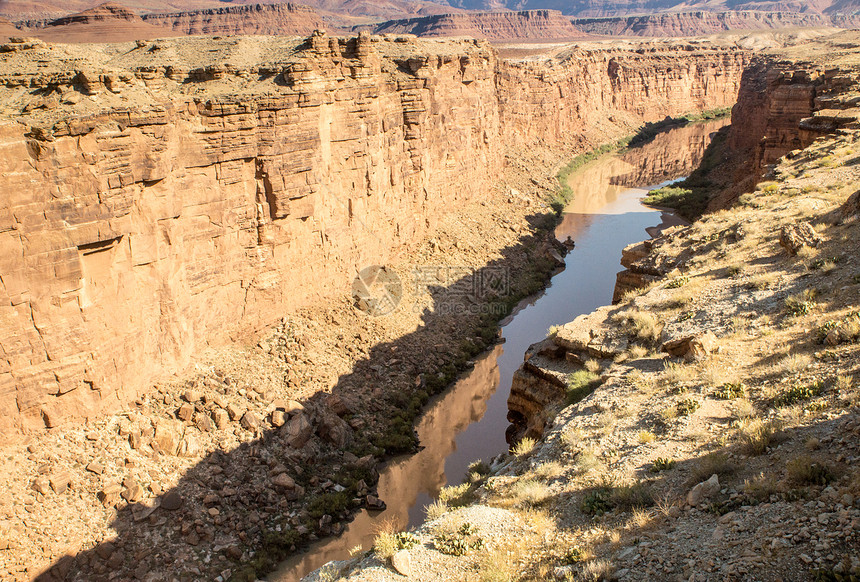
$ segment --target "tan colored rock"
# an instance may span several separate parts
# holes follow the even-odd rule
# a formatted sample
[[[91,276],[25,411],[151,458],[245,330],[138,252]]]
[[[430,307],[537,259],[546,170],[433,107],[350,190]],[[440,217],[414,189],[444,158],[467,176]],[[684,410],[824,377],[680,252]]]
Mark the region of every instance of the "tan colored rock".
[[[180,422],[163,419],[157,423],[153,439],[154,444],[157,445],[158,450],[165,454],[172,455],[176,454],[184,431]]]
[[[276,410],[272,412],[271,421],[272,425],[276,427],[280,427],[284,425],[286,421],[284,412],[280,410]]]
[[[230,421],[229,414],[225,409],[219,408],[213,411],[212,416],[215,426],[219,429],[223,429]]]
[[[694,507],[716,495],[720,490],[720,485],[718,475],[714,474],[707,480],[698,484],[689,491],[686,498],[687,503]]]
[[[401,575],[407,577],[412,576],[411,559],[410,554],[408,550],[404,549],[398,551],[392,556],[391,561],[393,568]]]
[[[705,360],[716,348],[717,338],[712,332],[709,331],[704,333],[686,336],[665,342],[660,349],[674,357],[682,357],[688,362]]]
[[[804,247],[817,247],[820,243],[822,239],[815,231],[811,224],[807,222],[800,222],[802,223],[788,225],[782,228],[780,234],[779,243],[791,256],[795,256]]]
[[[625,351],[629,344],[628,336],[610,321],[610,315],[616,310],[612,307],[605,306],[597,309],[591,313],[580,316],[560,328],[553,340],[557,345],[571,351],[585,352],[592,356],[599,358],[610,358]]]
[[[684,52],[684,67],[665,49],[576,48],[550,70],[542,64],[497,61],[496,53],[484,42],[375,42],[366,34],[348,43],[248,37],[204,41],[212,66],[165,64],[164,55],[191,52],[191,41],[162,39],[128,51],[89,50],[81,59],[73,46],[55,45],[3,53],[9,84],[0,84],[0,102],[20,113],[38,92],[91,92],[76,105],[63,99],[0,124],[0,233],[0,346],[0,430],[4,435],[59,425],[123,406],[148,389],[156,376],[185,369],[195,352],[273,323],[277,314],[332,299],[355,272],[352,257],[387,257],[426,238],[442,217],[464,201],[480,199],[502,173],[507,148],[559,142],[584,133],[595,117],[611,110],[631,123],[732,104],[748,55],[731,48],[692,47]],[[251,76],[252,55],[273,55],[272,74]],[[595,341],[590,348],[600,353],[621,348],[615,341]],[[213,81],[223,85],[224,92],[204,94]],[[80,75],[70,78],[67,62],[75,62]],[[558,17],[547,13],[528,25]]]

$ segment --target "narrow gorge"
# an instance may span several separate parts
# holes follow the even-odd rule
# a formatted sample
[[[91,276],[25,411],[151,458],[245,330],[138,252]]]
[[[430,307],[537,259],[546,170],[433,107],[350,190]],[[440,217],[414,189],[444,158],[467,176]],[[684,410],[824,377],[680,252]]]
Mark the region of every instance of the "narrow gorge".
[[[559,191],[558,171],[574,157],[649,131],[690,113],[734,108],[731,123],[709,153],[691,143],[714,218],[667,230],[659,239],[625,249],[620,302],[559,327],[531,352],[511,395],[511,411],[535,449],[523,445],[468,478],[461,503],[449,503],[439,517],[497,530],[499,543],[456,564],[428,529],[407,544],[415,580],[487,570],[469,559],[500,563],[512,537],[532,544],[527,563],[529,580],[577,576],[625,544],[564,540],[590,558],[559,556],[551,542],[591,530],[559,509],[561,528],[530,521],[547,502],[522,501],[518,481],[549,479],[562,507],[584,507],[583,492],[604,503],[591,516],[609,529],[625,511],[581,465],[586,451],[612,477],[642,470],[654,450],[628,452],[627,433],[591,426],[594,414],[619,410],[622,395],[666,370],[688,379],[655,351],[667,342],[713,334],[724,351],[703,347],[715,360],[741,351],[726,338],[739,329],[733,282],[693,297],[665,297],[667,277],[683,288],[707,261],[729,270],[728,247],[738,242],[754,261],[753,241],[781,249],[761,222],[770,212],[781,229],[797,216],[836,241],[853,241],[853,231],[834,217],[849,186],[828,188],[817,173],[807,185],[802,162],[853,183],[858,44],[852,35],[755,55],[726,38],[557,45],[538,57],[505,60],[484,40],[427,40],[396,34],[331,37],[318,30],[308,37],[195,37],[96,45],[59,45],[22,37],[0,46],[0,181],[6,194],[0,201],[0,423],[8,492],[0,496],[0,577],[16,580],[188,579],[255,580],[314,540],[342,533],[355,511],[384,509],[377,487],[382,460],[419,450],[413,424],[429,401],[469,368],[494,376],[479,356],[498,342],[498,323],[545,286],[567,249],[553,235]],[[841,525],[831,547],[848,548],[856,539],[850,439],[832,458],[832,518]],[[680,573],[640,551],[617,556],[602,576],[637,579]],[[772,304],[834,270],[818,268],[750,286]],[[336,565],[339,577],[380,580],[391,574],[389,558],[377,550]],[[832,306],[833,329],[848,329],[856,279],[841,277]],[[825,372],[851,378],[855,344],[846,340]],[[693,532],[703,507],[673,502],[665,510]],[[559,411],[557,402],[569,397],[571,367],[589,372],[588,390]],[[654,162],[667,177],[693,164],[668,150]],[[856,253],[838,248],[820,260],[853,269]],[[681,476],[649,485],[683,498]],[[676,436],[686,429],[666,417],[654,434]],[[648,169],[639,164],[616,182],[640,184]],[[614,423],[640,420],[633,396]],[[798,249],[816,238],[803,230],[783,237]],[[832,191],[796,206],[779,197]],[[657,313],[668,306],[648,334],[639,312]],[[815,565],[832,568],[836,560],[809,548]],[[704,398],[704,410],[722,420],[731,414]],[[562,468],[533,473],[553,458],[572,462]],[[800,332],[787,324],[772,332],[794,341]],[[856,432],[852,416],[831,421]],[[583,448],[593,432],[608,440]],[[559,360],[567,367],[545,386]],[[670,393],[673,402],[699,385]]]

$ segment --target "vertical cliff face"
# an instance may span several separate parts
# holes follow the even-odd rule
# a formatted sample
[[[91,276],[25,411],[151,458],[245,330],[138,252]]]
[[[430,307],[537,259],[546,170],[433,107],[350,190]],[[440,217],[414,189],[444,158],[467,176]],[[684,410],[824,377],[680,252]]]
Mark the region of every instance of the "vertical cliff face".
[[[224,83],[250,75],[270,77],[251,94],[199,99],[178,95],[134,109],[114,108],[83,118],[66,117],[39,131],[40,140],[16,122],[0,125],[4,197],[0,211],[2,294],[0,380],[4,429],[51,426],[133,398],[156,374],[181,367],[196,348],[225,341],[232,333],[260,328],[289,310],[347,291],[357,269],[384,261],[422,238],[440,214],[489,187],[491,171],[501,166],[498,115],[494,107],[494,56],[488,48],[470,43],[449,44],[449,54],[426,54],[418,44],[382,60],[367,36],[344,43],[316,36],[296,60],[266,71],[229,70],[183,71],[166,67],[131,71],[124,82],[108,74],[88,76],[87,92],[111,94],[114,89],[135,100],[137,87],[164,92],[205,74]]]
[[[132,399],[159,375],[183,368],[195,350],[261,329],[290,310],[345,295],[358,268],[385,262],[426,237],[438,217],[493,186],[507,148],[602,138],[599,129],[613,114],[630,123],[732,102],[746,56],[733,50],[680,51],[678,60],[669,52],[580,50],[564,61],[539,65],[499,64],[488,45],[471,41],[444,42],[387,40],[366,36],[339,40],[316,34],[301,45],[278,39],[188,39],[103,47],[101,52],[70,46],[52,50],[31,42],[4,52],[4,103],[18,111],[17,122],[0,122],[0,182],[6,195],[0,205],[0,425],[5,433],[51,426],[93,415]],[[33,76],[34,61],[54,63]]]
[[[653,121],[694,111],[729,106],[735,102],[742,75],[749,58],[748,53],[732,48],[727,49],[671,43],[648,43],[631,50],[607,49],[600,45],[584,45],[562,54],[552,62],[525,61],[501,64],[497,78],[500,114],[507,144],[527,144],[537,140],[559,143],[609,130],[617,122],[636,127],[643,121]]]
[[[849,68],[830,67],[824,64],[782,62],[762,57],[745,71],[737,102],[732,112],[732,124],[726,139],[726,163],[721,171],[722,181],[715,177],[716,182],[724,183],[726,192],[711,202],[711,209],[723,208],[733,203],[741,193],[750,192],[778,159],[794,150],[806,148],[818,137],[833,131],[843,124],[856,121],[854,115],[840,115],[841,111],[854,108],[855,104],[843,98],[844,88],[854,82],[855,73]]]

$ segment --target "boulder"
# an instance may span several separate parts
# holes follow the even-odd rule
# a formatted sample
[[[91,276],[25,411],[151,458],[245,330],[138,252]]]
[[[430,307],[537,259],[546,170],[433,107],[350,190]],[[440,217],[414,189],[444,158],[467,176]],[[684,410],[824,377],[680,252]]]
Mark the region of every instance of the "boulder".
[[[248,410],[242,417],[240,422],[241,426],[247,430],[251,431],[255,431],[259,428],[260,424],[260,418],[254,413]]]
[[[689,505],[694,507],[717,494],[720,490],[720,485],[718,475],[714,474],[709,479],[698,484],[688,492],[686,500]]]
[[[71,483],[71,477],[70,473],[63,471],[51,475],[50,480],[50,484],[51,488],[55,493],[60,494],[64,493],[69,487]]]
[[[393,567],[397,572],[403,576],[409,577],[411,574],[411,561],[409,551],[405,549],[397,551],[392,557],[391,562]]]
[[[704,359],[712,353],[716,346],[717,338],[712,332],[708,331],[703,333],[685,336],[665,342],[662,346],[662,351],[667,353],[674,357],[682,357],[687,361],[700,361]]]
[[[296,484],[294,480],[285,473],[280,473],[271,480],[271,484],[276,488],[282,490],[292,490],[296,488]]]
[[[306,414],[297,414],[281,428],[281,433],[290,447],[298,449],[304,447],[312,435],[313,431],[312,426],[307,418]]]
[[[318,434],[326,441],[339,448],[344,448],[352,441],[352,428],[341,418],[333,414],[323,414],[317,430]]]
[[[230,419],[227,411],[222,408],[219,408],[213,411],[212,416],[215,426],[219,429],[223,429],[228,423]]]
[[[791,256],[795,256],[804,247],[816,247],[821,243],[822,239],[808,222],[795,223],[783,227],[780,233],[779,243]]]
[[[272,425],[276,427],[280,427],[284,425],[286,421],[285,418],[285,413],[281,410],[274,410],[271,415],[271,421]]]
[[[170,491],[162,498],[160,506],[164,509],[170,511],[174,511],[179,509],[182,505],[184,501],[182,497],[178,492],[174,491]]]
[[[169,455],[175,455],[178,450],[179,444],[182,438],[183,432],[181,424],[176,421],[163,419],[158,421],[153,439],[153,443],[157,445],[159,451]]]

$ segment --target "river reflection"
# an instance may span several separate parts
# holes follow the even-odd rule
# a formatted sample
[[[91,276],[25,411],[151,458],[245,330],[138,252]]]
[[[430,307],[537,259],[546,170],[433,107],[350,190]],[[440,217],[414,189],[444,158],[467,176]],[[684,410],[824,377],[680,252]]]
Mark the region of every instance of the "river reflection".
[[[341,536],[314,544],[306,553],[286,561],[269,579],[278,582],[293,582],[330,561],[347,559],[351,548],[370,549],[376,530],[383,521],[391,521],[401,530],[421,523],[424,509],[445,485],[461,483],[471,462],[480,459],[487,460],[507,450],[505,438],[507,403],[512,378],[530,344],[544,339],[550,326],[566,322],[611,302],[622,248],[681,221],[670,213],[643,206],[640,202],[649,185],[659,185],[688,174],[699,163],[712,134],[726,122],[711,122],[675,129],[621,155],[601,157],[570,176],[569,183],[575,194],[555,232],[560,241],[572,237],[577,247],[566,256],[566,269],[554,277],[546,291],[522,302],[514,314],[503,323],[502,334],[505,340],[476,361],[475,368],[429,406],[416,427],[423,450],[416,454],[391,461],[381,474],[377,491],[389,508],[380,514],[361,511]]]
[[[348,557],[348,550],[359,545],[366,550],[372,546],[374,535],[382,522],[392,522],[398,530],[422,522],[424,508],[437,496],[440,489],[448,483],[445,471],[445,460],[456,448],[456,438],[467,426],[480,420],[485,414],[490,395],[499,385],[498,359],[502,352],[502,346],[498,345],[478,359],[473,370],[448,391],[433,401],[422,415],[416,430],[423,448],[417,454],[401,457],[390,462],[380,476],[378,487],[379,497],[387,503],[387,510],[380,512],[369,512],[363,509],[339,537],[316,544],[305,554],[287,562],[269,579],[285,582],[291,582],[333,560],[341,560]],[[456,479],[462,475],[451,475]]]

